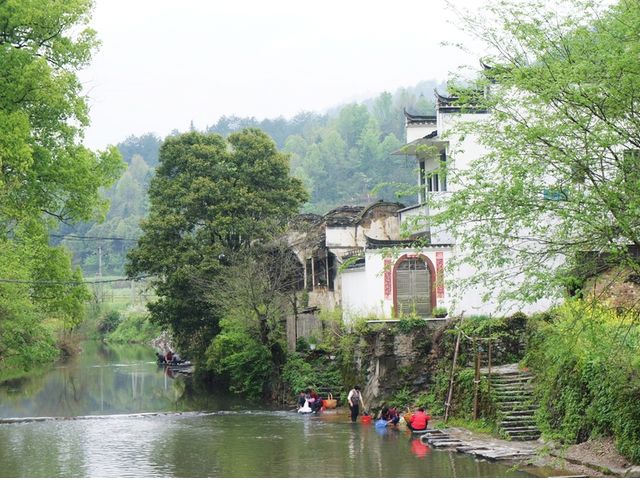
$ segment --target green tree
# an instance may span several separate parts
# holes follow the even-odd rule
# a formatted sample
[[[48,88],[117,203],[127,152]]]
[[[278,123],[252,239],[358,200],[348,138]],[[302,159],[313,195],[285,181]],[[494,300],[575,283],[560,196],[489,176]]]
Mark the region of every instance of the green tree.
[[[88,22],[92,4],[90,0],[66,0],[53,3],[45,0],[13,1],[7,0],[0,5],[0,75],[3,80],[0,89],[0,148],[1,155],[0,216],[4,221],[45,215],[51,218],[70,222],[93,219],[97,212],[103,216],[109,205],[98,193],[99,186],[111,184],[119,174],[121,167],[121,158],[114,146],[97,155],[78,143],[83,129],[88,125],[88,108],[81,94],[82,86],[74,72],[87,65],[98,44],[93,29],[70,32]]]
[[[587,270],[585,251],[598,253],[598,257],[639,270],[638,262],[628,246],[640,247],[640,176],[638,172],[640,141],[640,121],[636,115],[640,78],[640,42],[635,41],[640,23],[640,4],[622,1],[606,9],[578,0],[568,0],[555,12],[544,2],[493,2],[479,15],[462,15],[467,29],[495,49],[483,61],[491,68],[483,70],[476,84],[452,91],[459,96],[459,104],[492,112],[483,122],[460,122],[451,138],[452,151],[448,181],[453,193],[441,203],[431,198],[431,205],[444,210],[429,219],[433,226],[447,226],[463,248],[458,261],[475,266],[480,273],[469,280],[496,287],[500,300],[509,298],[528,302],[562,293],[564,285],[581,283],[576,274]],[[456,157],[465,144],[457,144],[456,138],[476,139],[486,152],[473,160],[467,169],[455,169]],[[524,281],[513,281],[519,274]]]
[[[370,116],[368,109],[365,104],[359,105],[356,103],[352,103],[342,108],[338,116],[337,130],[346,143],[346,148],[351,148],[355,147],[357,142],[361,135],[369,120]]]
[[[208,367],[223,377],[232,390],[253,397],[271,397],[282,391],[281,371],[286,359],[286,316],[296,308],[296,286],[302,284],[304,275],[302,266],[284,241],[265,244],[257,243],[244,248],[229,258],[230,265],[228,273],[209,284],[212,300],[221,304],[225,317],[221,324],[221,332],[212,343],[206,354]]]
[[[55,352],[50,333],[42,325],[44,320],[52,317],[68,328],[81,321],[88,290],[80,284],[80,272],[71,270],[68,255],[60,248],[50,248],[46,228],[55,228],[61,221],[70,224],[104,218],[109,203],[100,194],[101,187],[109,187],[119,175],[123,166],[121,157],[114,146],[102,152],[92,152],[81,144],[83,129],[89,124],[88,109],[76,72],[87,65],[98,45],[94,31],[86,27],[94,3],[89,0],[62,0],[54,2],[43,0],[0,1],[0,156],[0,249],[3,253],[0,290],[0,363],[10,359],[11,366],[24,367],[51,359]]]
[[[201,279],[212,280],[225,273],[225,258],[255,240],[268,240],[274,231],[284,228],[287,219],[295,214],[307,197],[300,180],[289,177],[288,156],[278,153],[272,140],[258,129],[248,128],[239,133],[230,134],[225,141],[220,135],[192,132],[165,140],[160,151],[160,163],[148,191],[151,204],[149,217],[141,223],[144,234],[138,239],[138,246],[128,254],[127,274],[131,276],[143,274],[155,275],[154,285],[160,299],[149,306],[154,322],[173,331],[181,348],[202,354],[219,330],[220,306],[204,293]]]
[[[158,164],[158,158],[159,150],[162,140],[154,133],[149,132],[140,136],[131,135],[125,140],[116,145],[123,158],[127,163],[131,163],[136,155],[140,155],[145,161],[149,165],[153,167]]]

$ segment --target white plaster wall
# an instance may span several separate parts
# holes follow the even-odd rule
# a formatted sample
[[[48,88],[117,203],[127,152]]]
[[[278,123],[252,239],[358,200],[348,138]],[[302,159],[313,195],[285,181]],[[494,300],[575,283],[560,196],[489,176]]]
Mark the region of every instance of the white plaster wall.
[[[451,299],[453,304],[455,304],[455,312],[458,314],[464,311],[466,316],[473,315],[491,315],[495,317],[507,316],[517,312],[522,312],[528,315],[545,311],[557,304],[557,300],[550,298],[542,299],[535,303],[531,304],[521,304],[514,302],[505,302],[502,306],[498,306],[498,302],[495,300],[484,301],[483,297],[488,294],[491,295],[493,292],[489,287],[480,286],[462,292],[451,291]],[[457,272],[458,278],[465,279],[477,274],[477,270],[467,265],[459,267]],[[518,280],[522,281],[523,277],[521,276],[514,279],[517,283]]]
[[[479,122],[487,120],[490,114],[470,114],[440,113],[438,116],[438,128],[440,137],[444,135],[449,142],[449,146],[447,154],[447,161],[450,162],[450,168],[462,170],[468,169],[471,161],[487,153],[487,149],[478,143],[478,138],[475,134],[466,136],[463,144],[461,143],[459,134],[455,134],[451,132],[457,123],[462,122]],[[454,191],[460,187],[449,183],[448,186],[448,191]]]
[[[358,228],[358,244],[362,246],[366,245],[366,240],[364,237],[365,234],[370,238],[382,240],[395,240],[399,239],[399,229],[400,223],[397,215],[393,215],[389,217],[377,219],[371,222],[371,223],[368,229]]]
[[[353,247],[358,246],[356,238],[356,229],[350,226],[348,227],[326,227],[326,246],[330,248],[333,247]]]
[[[395,287],[392,282],[392,288],[390,298],[385,300],[384,291],[384,260],[380,250],[368,250],[365,254],[365,267],[358,269],[349,269],[342,273],[342,304],[344,321],[348,324],[354,322],[357,318],[366,317],[379,319],[394,318],[393,301]],[[436,267],[436,252],[443,252],[445,271],[447,263],[451,255],[451,249],[434,249],[424,249],[418,253],[429,258],[432,264]],[[445,275],[445,288],[444,297],[437,300],[437,306],[449,307],[451,302],[447,280]],[[406,254],[418,254],[415,249],[402,249],[397,258]],[[397,259],[393,259],[394,266]]]
[[[413,141],[423,137],[431,133],[436,129],[436,125],[432,124],[414,124],[410,125],[407,125],[406,130],[407,140],[407,144]]]

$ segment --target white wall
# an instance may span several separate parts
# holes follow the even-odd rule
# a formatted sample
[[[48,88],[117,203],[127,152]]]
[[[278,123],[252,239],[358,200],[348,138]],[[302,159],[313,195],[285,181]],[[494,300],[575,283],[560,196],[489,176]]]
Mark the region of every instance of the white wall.
[[[353,247],[358,246],[356,235],[356,228],[352,226],[347,227],[326,227],[326,245],[328,248],[337,247]]]
[[[422,138],[436,130],[436,124],[411,124],[406,127],[407,144],[420,138]]]

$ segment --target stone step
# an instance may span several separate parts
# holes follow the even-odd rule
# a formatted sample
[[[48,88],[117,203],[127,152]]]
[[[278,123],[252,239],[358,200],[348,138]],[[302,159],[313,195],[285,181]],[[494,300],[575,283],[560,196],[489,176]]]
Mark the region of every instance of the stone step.
[[[540,435],[526,435],[528,436],[517,437],[513,437],[512,436],[511,441],[531,441],[538,440],[540,437]]]
[[[523,404],[523,402],[513,401],[507,401],[505,402],[501,402],[500,406],[504,408],[508,408],[521,407],[519,406],[525,407],[529,407],[529,406],[537,408],[538,404],[534,401],[528,404]]]
[[[492,385],[491,391],[497,391],[495,392],[504,391],[520,390],[525,391],[532,391],[532,386],[529,384],[503,384],[499,385]]]
[[[534,430],[537,431],[541,431],[538,427],[531,425],[527,427],[511,427],[503,429],[506,432],[530,432]]]
[[[511,396],[535,398],[533,394],[533,391],[529,390],[505,390],[503,391],[495,391],[491,393],[496,397],[503,398],[507,398]]]
[[[504,422],[500,422],[500,427],[504,429],[508,429],[526,427],[537,427],[536,423],[534,419],[530,420],[532,421]]]
[[[536,409],[532,408],[531,410],[500,410],[502,418],[527,417],[534,417],[536,413]]]
[[[512,418],[510,419],[526,418],[534,416],[535,416],[536,409],[533,409],[529,410],[512,410],[504,412],[501,411],[502,415],[502,418]]]
[[[533,379],[535,375],[529,374],[512,373],[502,374],[497,375],[493,372],[491,380],[500,382],[501,381],[527,381]]]
[[[495,381],[492,377],[491,384],[492,388],[493,388],[505,385],[530,385],[534,377],[528,377],[526,378],[521,378],[499,379],[495,379]]]
[[[527,421],[532,419],[536,419],[534,415],[521,415],[519,416],[510,416],[504,417],[503,416],[502,421],[509,421],[513,422],[518,421]]]

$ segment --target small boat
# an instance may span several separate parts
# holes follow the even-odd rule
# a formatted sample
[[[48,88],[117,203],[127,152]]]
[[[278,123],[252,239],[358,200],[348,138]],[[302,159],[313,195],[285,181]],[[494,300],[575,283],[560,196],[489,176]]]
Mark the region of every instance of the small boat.
[[[190,361],[181,361],[177,363],[169,363],[159,364],[165,366],[166,368],[177,369],[183,368],[192,365]]]

